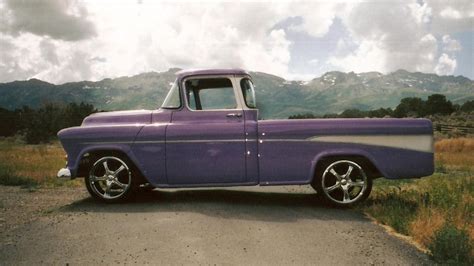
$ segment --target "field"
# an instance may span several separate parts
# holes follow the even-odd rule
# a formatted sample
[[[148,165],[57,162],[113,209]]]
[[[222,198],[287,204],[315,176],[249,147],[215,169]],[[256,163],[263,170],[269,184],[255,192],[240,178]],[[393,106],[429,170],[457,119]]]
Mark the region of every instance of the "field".
[[[65,153],[58,142],[53,142],[52,144],[32,145],[25,145],[19,138],[5,138],[0,141],[0,185],[8,185],[21,186],[33,189],[38,186],[45,187],[51,187],[65,185],[77,185],[79,182],[63,182],[56,178],[57,170],[65,166]]]
[[[433,176],[415,180],[406,180],[394,181],[382,179],[377,179],[374,183],[374,187],[371,197],[362,205],[357,208],[373,217],[377,222],[391,227],[395,231],[403,235],[408,236],[421,248],[432,254],[433,259],[439,262],[458,264],[463,263],[472,265],[473,259],[474,223],[474,138],[439,139],[435,145],[436,171]],[[61,182],[55,177],[57,170],[65,165],[64,153],[58,142],[46,145],[26,145],[16,138],[0,139],[0,185],[8,185],[21,186],[33,190],[37,187],[76,186],[82,185],[82,180],[76,180],[72,182]]]

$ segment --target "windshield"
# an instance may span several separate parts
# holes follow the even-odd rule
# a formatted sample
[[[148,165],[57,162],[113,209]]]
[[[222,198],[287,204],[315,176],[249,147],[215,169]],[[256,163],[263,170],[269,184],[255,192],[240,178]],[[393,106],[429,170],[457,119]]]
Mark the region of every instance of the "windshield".
[[[162,108],[171,109],[179,108],[181,105],[179,89],[178,83],[179,82],[175,81],[164,101],[162,105]]]

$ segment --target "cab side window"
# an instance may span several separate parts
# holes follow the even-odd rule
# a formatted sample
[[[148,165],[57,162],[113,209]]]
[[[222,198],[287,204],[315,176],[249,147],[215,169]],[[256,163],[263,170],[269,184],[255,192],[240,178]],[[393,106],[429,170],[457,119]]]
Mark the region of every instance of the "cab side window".
[[[236,99],[231,81],[227,78],[206,78],[202,79],[196,78],[198,79],[190,79],[185,82],[185,89],[189,108],[193,110],[209,110],[232,109],[237,109]]]

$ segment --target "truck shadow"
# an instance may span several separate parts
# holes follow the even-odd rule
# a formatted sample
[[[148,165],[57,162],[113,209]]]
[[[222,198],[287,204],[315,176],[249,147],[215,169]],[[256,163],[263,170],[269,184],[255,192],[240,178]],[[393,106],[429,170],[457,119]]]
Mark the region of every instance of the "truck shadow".
[[[174,213],[178,215],[182,213],[196,213],[217,218],[251,220],[278,222],[290,222],[302,219],[311,219],[349,221],[368,221],[360,212],[349,209],[339,209],[324,204],[315,193],[266,192],[219,189],[197,189],[195,190],[156,190],[140,193],[131,201],[118,204],[106,204],[90,198],[80,200],[59,209],[59,212],[68,213],[125,213],[129,215],[136,213]]]

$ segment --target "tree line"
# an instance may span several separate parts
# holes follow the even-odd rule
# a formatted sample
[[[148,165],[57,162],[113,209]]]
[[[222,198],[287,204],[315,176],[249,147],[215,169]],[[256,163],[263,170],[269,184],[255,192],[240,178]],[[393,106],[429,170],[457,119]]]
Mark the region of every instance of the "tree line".
[[[48,103],[44,104],[39,108],[35,109],[25,106],[20,109],[8,110],[0,107],[0,136],[6,137],[10,136],[19,135],[23,136],[26,143],[31,144],[46,143],[52,140],[56,135],[58,131],[64,128],[81,125],[84,118],[92,113],[97,112],[93,105],[80,102],[80,104],[74,103],[64,104]]]
[[[402,99],[395,109],[389,108],[381,108],[373,110],[346,109],[341,114],[326,114],[322,116],[318,116],[311,113],[291,115],[289,119],[321,118],[355,118],[374,117],[378,118],[389,117],[394,117],[398,118],[407,117],[425,117],[435,115],[448,115],[454,112],[469,112],[474,111],[474,100],[468,101],[461,105],[455,104],[445,98],[447,96],[440,94],[434,94],[429,96],[426,100],[416,97],[408,97]]]

